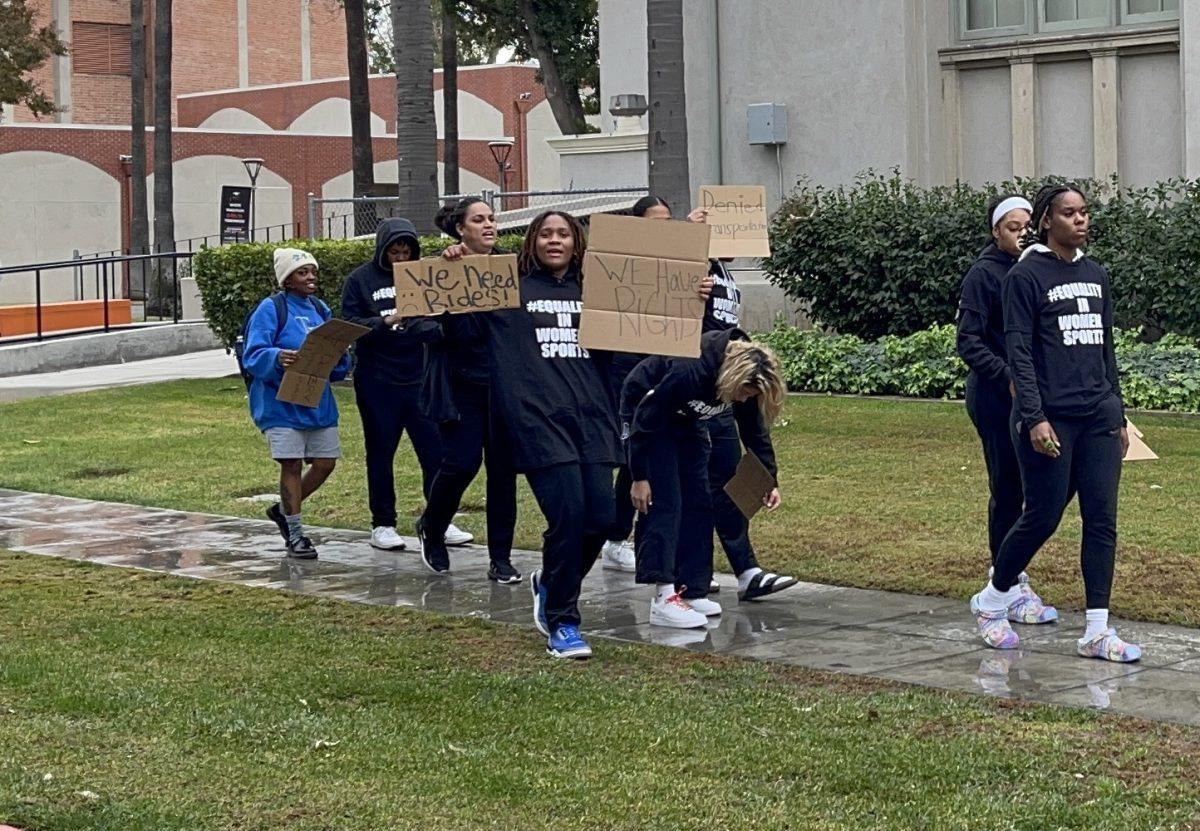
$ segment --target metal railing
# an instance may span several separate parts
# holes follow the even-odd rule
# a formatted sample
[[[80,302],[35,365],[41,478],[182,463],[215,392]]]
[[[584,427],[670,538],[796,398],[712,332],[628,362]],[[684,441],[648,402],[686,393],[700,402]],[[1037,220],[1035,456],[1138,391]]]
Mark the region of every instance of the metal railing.
[[[11,291],[10,282],[23,280],[31,282],[32,296],[33,305],[33,325],[30,331],[0,331],[0,341],[41,340],[48,336],[107,332],[115,328],[133,328],[150,324],[179,323],[181,318],[180,274],[189,268],[192,255],[189,251],[157,254],[99,256],[59,261],[0,267],[0,285]],[[95,324],[65,329],[48,324],[49,306],[76,301],[99,301],[102,305],[102,318]],[[130,322],[114,321],[113,303],[128,301]],[[62,289],[65,282],[70,288],[70,294]]]
[[[649,192],[643,185],[617,188],[528,191],[499,191],[485,190],[477,194],[496,211],[497,222],[501,230],[517,230],[527,226],[534,216],[545,210],[558,209],[582,216],[628,210],[636,200]],[[368,197],[322,198],[308,194],[308,226],[310,238],[346,239],[373,234],[379,222],[383,219],[399,215],[399,197]],[[439,202],[443,203],[462,198],[463,194],[439,195]]]

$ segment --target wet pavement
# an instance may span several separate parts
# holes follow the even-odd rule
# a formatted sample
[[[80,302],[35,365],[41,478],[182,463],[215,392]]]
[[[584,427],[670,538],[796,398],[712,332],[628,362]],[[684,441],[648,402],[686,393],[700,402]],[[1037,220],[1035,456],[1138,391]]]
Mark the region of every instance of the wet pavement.
[[[632,575],[597,569],[586,580],[580,604],[585,630],[602,661],[605,647],[595,637],[649,643],[895,680],[937,688],[1106,710],[1153,719],[1200,725],[1200,629],[1115,621],[1125,639],[1143,644],[1147,658],[1135,665],[1118,665],[1076,657],[1073,644],[1085,625],[1082,613],[1065,613],[1060,624],[1019,628],[1023,647],[1010,653],[981,647],[964,601],[803,583],[767,602],[738,604],[733,576],[718,574],[725,613],[705,630],[675,630],[649,626],[649,589],[635,586]],[[365,532],[316,528],[309,533],[321,551],[319,561],[289,561],[273,523],[260,521],[0,490],[0,548],[268,589],[280,589],[360,603],[407,607],[526,626],[531,629],[531,648],[537,648],[527,584],[503,587],[486,580],[487,550],[474,546],[451,549],[452,573],[436,576],[423,566],[409,537],[409,551],[383,552],[370,548]],[[514,564],[526,575],[541,562],[538,553],[514,552]]]
[[[167,357],[52,372],[0,377],[0,404],[32,398],[182,379],[219,378],[237,374],[235,359],[222,348]]]

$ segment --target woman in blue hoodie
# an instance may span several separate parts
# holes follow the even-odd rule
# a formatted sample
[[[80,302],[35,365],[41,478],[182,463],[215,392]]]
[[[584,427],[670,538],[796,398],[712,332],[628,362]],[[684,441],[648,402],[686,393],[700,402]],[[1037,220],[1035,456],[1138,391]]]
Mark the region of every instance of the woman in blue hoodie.
[[[331,389],[327,384],[317,407],[307,407],[277,400],[277,395],[285,370],[294,363],[307,334],[331,318],[330,309],[316,297],[318,264],[310,253],[297,249],[281,248],[274,251],[274,267],[278,284],[285,295],[286,321],[278,320],[275,301],[268,297],[259,304],[248,323],[243,364],[252,377],[249,393],[250,411],[255,424],[267,438],[272,456],[280,465],[280,501],[267,510],[267,515],[276,523],[285,540],[289,556],[300,559],[315,559],[318,551],[302,530],[301,502],[317,490],[331,474],[341,453],[337,428],[338,412]],[[345,379],[352,361],[347,351],[334,368],[330,381]]]
[[[396,316],[393,264],[421,258],[421,251],[415,225],[405,218],[382,220],[377,230],[373,260],[358,267],[348,277],[343,287],[342,314],[348,320],[371,329],[355,343],[356,362],[354,381],[356,401],[362,421],[365,444],[368,496],[372,525],[371,546],[384,550],[402,550],[406,545],[396,531],[397,515],[393,468],[394,460],[402,435],[407,430],[422,470],[423,490],[426,499],[438,470],[442,449],[437,427],[419,408],[419,392],[425,364],[425,343],[440,336],[436,324],[421,319],[407,324]]]
[[[1023,502],[1020,472],[1009,426],[1015,388],[1007,361],[1001,293],[1006,276],[1021,252],[1021,241],[1030,221],[1033,206],[1022,195],[1000,194],[989,200],[986,213],[992,238],[963,278],[958,315],[957,352],[969,369],[966,390],[966,410],[982,442],[990,496],[988,507],[988,538],[992,566],[1004,539],[1021,514]],[[1019,576],[1020,599],[1006,612],[1010,621],[1031,624],[1047,623],[1057,619],[1057,610],[1045,605],[1032,588],[1024,571]]]

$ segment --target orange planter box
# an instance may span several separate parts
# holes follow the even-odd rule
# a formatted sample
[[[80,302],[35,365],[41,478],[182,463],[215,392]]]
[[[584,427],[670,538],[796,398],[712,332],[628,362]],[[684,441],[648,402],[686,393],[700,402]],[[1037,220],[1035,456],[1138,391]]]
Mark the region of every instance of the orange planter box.
[[[91,300],[42,304],[42,333],[78,329],[85,329],[103,327],[105,319],[104,300]],[[0,306],[0,337],[37,334],[37,310],[35,305],[17,305],[13,306]],[[131,324],[132,320],[131,303],[128,299],[108,300],[108,319],[111,326]]]

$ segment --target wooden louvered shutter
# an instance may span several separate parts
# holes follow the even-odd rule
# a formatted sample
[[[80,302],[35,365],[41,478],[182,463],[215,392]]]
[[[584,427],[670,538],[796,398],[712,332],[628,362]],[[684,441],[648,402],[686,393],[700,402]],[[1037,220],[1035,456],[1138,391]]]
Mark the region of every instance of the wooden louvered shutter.
[[[86,74],[128,75],[130,71],[131,37],[129,25],[103,23],[73,22],[71,47],[74,73]]]

